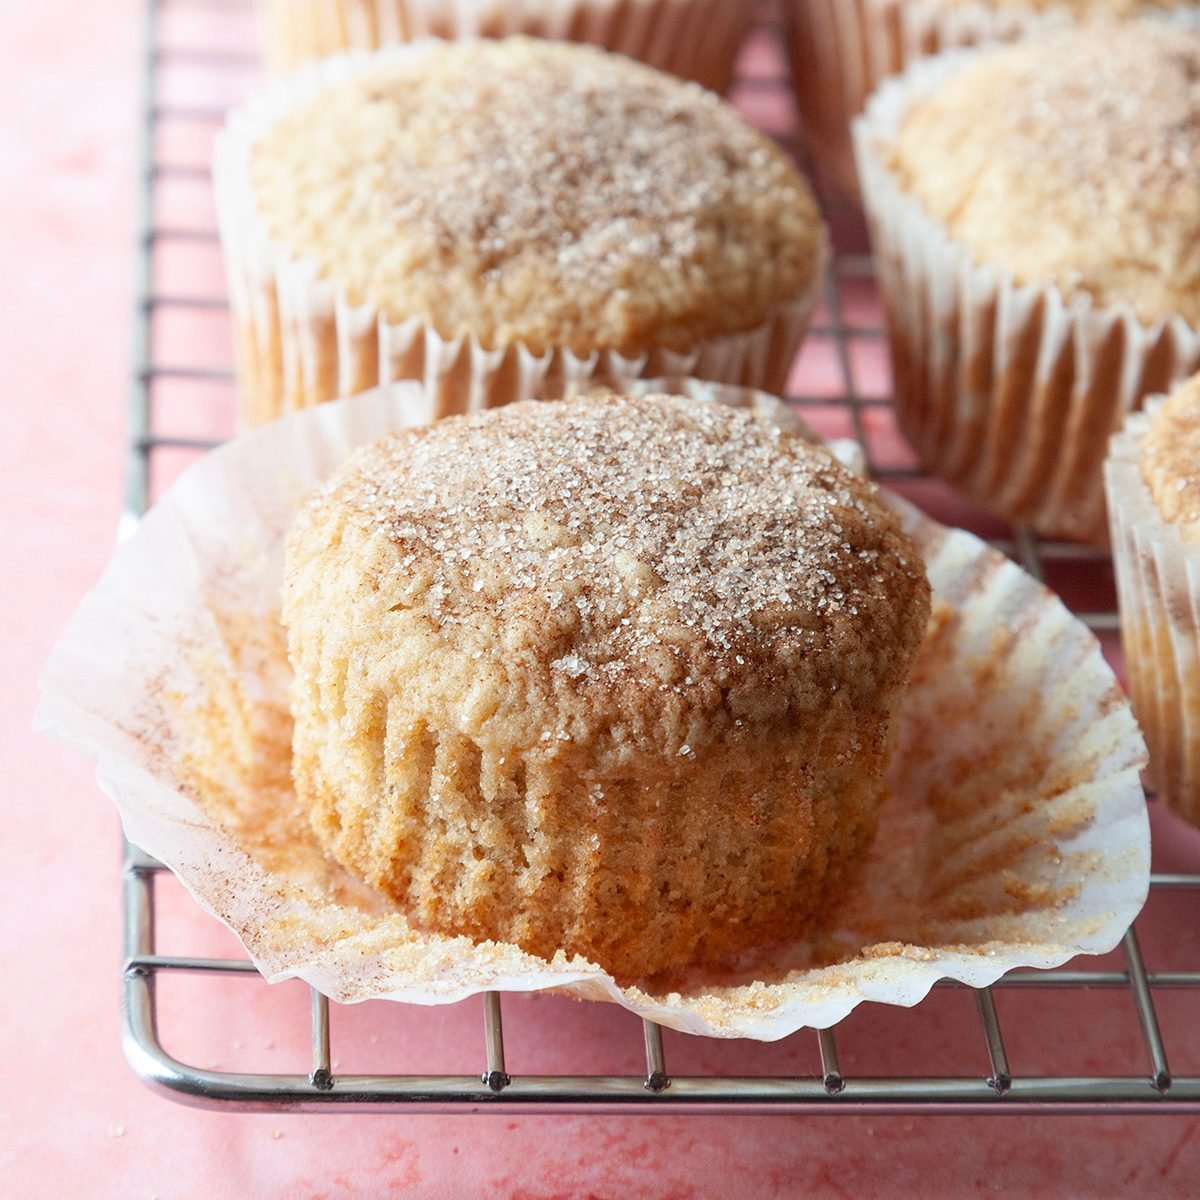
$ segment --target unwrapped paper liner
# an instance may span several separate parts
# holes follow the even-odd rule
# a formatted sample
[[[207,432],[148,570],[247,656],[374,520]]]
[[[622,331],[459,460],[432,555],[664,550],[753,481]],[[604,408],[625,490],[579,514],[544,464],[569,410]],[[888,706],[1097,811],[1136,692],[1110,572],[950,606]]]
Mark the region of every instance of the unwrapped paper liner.
[[[519,34],[595,44],[719,91],[726,90],[753,7],[753,0],[267,0],[261,5],[267,61],[275,71],[287,71],[307,61],[353,50],[368,50],[430,36],[456,40],[482,36],[501,37]]]
[[[978,262],[903,187],[886,160],[909,107],[971,61],[979,52],[960,50],[916,65],[905,76],[887,82],[855,124],[855,145],[892,350],[896,420],[924,466],[977,503],[1013,523],[1027,525],[1042,534],[1102,545],[1108,534],[1102,475],[1109,437],[1146,397],[1189,375],[1200,362],[1200,333],[1179,317],[1153,324],[1142,323],[1128,305],[1097,306],[1086,293],[1067,297],[1055,284],[1017,283],[1009,272]]]
[[[792,74],[801,119],[826,187],[849,198],[859,194],[851,132],[851,122],[884,80],[907,70],[914,62],[952,49],[1025,40],[1079,23],[1082,17],[1066,2],[1043,7],[940,0],[785,0],[788,43],[793,66]],[[1168,19],[1183,21],[1187,16],[1173,11]]]
[[[830,241],[821,227],[811,280],[803,293],[776,303],[758,326],[704,339],[682,352],[659,346],[631,356],[600,347],[583,354],[564,346],[536,350],[520,341],[487,346],[474,336],[445,337],[422,315],[391,321],[372,303],[353,304],[309,259],[299,258],[269,234],[256,202],[251,176],[252,148],[267,130],[329,86],[389,62],[417,60],[443,43],[429,39],[376,51],[350,53],[311,64],[294,75],[278,79],[231,116],[217,140],[213,166],[214,191],[236,340],[241,426],[252,427],[287,413],[398,381],[419,380],[424,386],[426,420],[543,397],[548,389],[594,383],[621,385],[638,378],[689,376],[781,393],[825,283]]]
[[[121,547],[54,651],[43,678],[39,725],[99,760],[99,784],[118,803],[127,837],[170,866],[203,907],[230,926],[268,980],[300,977],[337,1001],[386,999],[442,1005],[485,990],[558,992],[617,1003],[641,1016],[688,1033],[775,1040],[806,1026],[828,1027],[865,1000],[913,1006],[944,976],[982,987],[1016,967],[1048,967],[1114,947],[1145,901],[1150,837],[1139,777],[1145,745],[1095,639],[1052,595],[1003,557],[966,533],[950,531],[895,502],[926,558],[935,597],[931,629],[898,723],[897,745],[879,835],[859,877],[818,936],[753,952],[720,970],[682,970],[626,988],[581,959],[540,960],[509,946],[424,933],[321,857],[295,801],[288,771],[287,665],[277,620],[284,533],[300,503],[356,447],[420,419],[425,403],[417,385],[403,384],[297,414],[228,444],[188,470]]]
[[[1157,396],[1141,412],[1130,415],[1123,430],[1114,437],[1105,473],[1120,610],[1122,636],[1133,704],[1150,750],[1150,776],[1157,796],[1194,825],[1200,825],[1200,544],[1183,539],[1177,526],[1163,517],[1142,474],[1142,443],[1152,418],[1165,399]]]

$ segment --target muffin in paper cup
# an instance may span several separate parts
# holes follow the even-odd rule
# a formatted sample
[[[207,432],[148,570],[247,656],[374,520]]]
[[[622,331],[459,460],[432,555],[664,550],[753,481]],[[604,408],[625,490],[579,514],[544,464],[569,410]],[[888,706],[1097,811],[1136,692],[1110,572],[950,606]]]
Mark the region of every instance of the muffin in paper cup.
[[[516,38],[466,43],[428,40],[325,60],[275,82],[230,118],[216,145],[214,185],[235,330],[243,425],[255,425],[284,413],[402,379],[421,380],[432,417],[498,406],[568,385],[682,374],[781,392],[823,285],[829,243],[810,189],[785,155],[713,94],[624,59],[583,47]]]
[[[1047,967],[1114,947],[1145,901],[1149,864],[1148,821],[1138,776],[1146,752],[1128,707],[1091,634],[1045,589],[975,537],[943,528],[896,501],[904,525],[922,550],[934,594],[934,616],[901,712],[879,832],[855,887],[807,938],[754,950],[716,968],[681,968],[625,986],[585,959],[538,959],[512,946],[422,933],[392,906],[324,858],[297,807],[290,776],[289,669],[278,615],[284,536],[303,501],[355,448],[422,419],[427,405],[417,384],[401,384],[289,417],[228,444],[188,471],[118,552],[96,590],[84,602],[45,669],[39,726],[98,759],[100,785],[118,803],[127,835],[173,869],[203,907],[231,927],[268,980],[301,977],[339,1002],[383,998],[425,1004],[450,1003],[483,990],[559,992],[614,1003],[675,1029],[697,1034],[775,1040],[806,1026],[826,1028],[865,1000],[912,1006],[943,976],[984,987],[1014,967]],[[724,393],[719,400],[764,405],[762,398]],[[779,424],[795,420],[780,405]]]
[[[448,39],[524,35],[592,44],[630,57],[722,93],[727,89],[753,8],[752,0],[261,0],[261,17],[267,62],[274,71],[288,71],[308,61],[356,50],[369,50],[431,36]]]
[[[783,0],[794,87],[802,122],[826,189],[848,198],[857,198],[859,187],[851,130],[852,120],[862,111],[869,96],[889,77],[902,73],[918,60],[957,48],[1022,40],[1075,24],[1089,15],[1077,5],[1066,3],[995,4],[980,0]],[[1129,16],[1188,7],[1181,3],[1131,0],[1119,14]],[[1119,12],[1115,6],[1106,7],[1109,17]]]
[[[1200,543],[1186,536],[1179,523],[1165,516],[1147,480],[1145,439],[1167,399],[1158,396],[1147,403],[1145,410],[1130,415],[1122,431],[1113,438],[1105,472],[1123,642],[1132,700],[1150,751],[1149,779],[1158,798],[1194,825],[1200,825],[1200,560]],[[1165,486],[1183,493],[1192,481],[1172,479]],[[1198,381],[1189,384],[1193,406]]]
[[[854,132],[864,203],[874,248],[892,358],[896,420],[924,466],[977,503],[1014,524],[1026,525],[1046,536],[1103,545],[1108,533],[1102,477],[1108,437],[1146,396],[1166,389],[1200,365],[1200,331],[1181,315],[1143,320],[1125,300],[1099,304],[1086,290],[1066,292],[1053,282],[1019,281],[1012,270],[981,260],[949,231],[904,184],[889,158],[908,112],[962,71],[984,61],[984,51],[951,52],[917,64],[905,75],[885,83],[856,122]],[[1045,215],[1047,234],[1057,226]]]

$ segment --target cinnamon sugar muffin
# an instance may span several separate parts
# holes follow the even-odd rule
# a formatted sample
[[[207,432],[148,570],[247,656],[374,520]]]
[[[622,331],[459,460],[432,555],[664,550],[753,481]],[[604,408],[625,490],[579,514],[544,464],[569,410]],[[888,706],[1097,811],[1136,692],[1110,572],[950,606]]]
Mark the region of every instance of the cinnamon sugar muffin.
[[[295,675],[294,782],[329,853],[431,930],[514,943],[537,955],[580,954],[627,980],[687,962],[706,962],[800,931],[843,885],[874,831],[889,751],[888,731],[926,627],[930,595],[920,556],[874,489],[824,451],[751,412],[666,395],[632,400],[611,395],[513,407],[396,434],[359,452],[300,514],[288,538],[283,613]]]
[[[1097,306],[1126,302],[1147,325],[1181,315],[1189,324],[1200,325],[1200,75],[1200,35],[1141,22],[1129,27],[1106,26],[996,53],[959,72],[910,109],[887,160],[900,185],[974,258],[1011,272],[1017,281],[1054,282],[1066,295],[1086,293]]]
[[[932,62],[884,88],[857,129],[864,194],[879,260],[893,353],[898,421],[925,465],[1000,515],[1052,535],[1102,542],[1106,532],[1101,475],[1108,438],[1129,410],[1195,368],[1200,353],[1200,32],[1153,22],[1096,25],[1017,46]]]
[[[858,191],[850,129],[851,121],[882,82],[920,60],[949,49],[1001,41],[1024,40],[1092,20],[1200,11],[1194,0],[785,0],[793,74],[802,121],[827,188],[852,196]]]
[[[1158,796],[1194,824],[1200,824],[1200,577],[1200,376],[1196,376],[1166,398],[1152,401],[1145,412],[1134,414],[1114,441],[1106,475],[1121,612],[1122,632],[1132,698],[1151,753],[1150,776]]]
[[[633,62],[589,48],[520,39],[466,43],[431,42],[323,63],[277,87],[230,122],[216,157],[218,202],[240,343],[239,370],[248,422],[405,377],[424,379],[436,416],[533,397],[546,380],[600,381],[683,374],[781,391],[820,284],[826,238],[812,194],[786,156],[714,95]]]
[[[261,6],[267,60],[275,70],[289,70],[308,60],[354,50],[368,50],[430,36],[446,38],[501,37],[519,34],[595,44],[722,92],[728,86],[739,47],[752,11],[752,0],[265,0]]]

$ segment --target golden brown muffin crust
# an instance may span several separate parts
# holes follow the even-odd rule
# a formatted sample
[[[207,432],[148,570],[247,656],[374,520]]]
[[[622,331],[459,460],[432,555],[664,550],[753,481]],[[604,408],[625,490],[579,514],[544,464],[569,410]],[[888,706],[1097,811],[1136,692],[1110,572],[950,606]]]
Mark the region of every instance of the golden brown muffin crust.
[[[1181,536],[1187,541],[1200,542],[1200,374],[1175,390],[1153,415],[1142,443],[1142,472],[1155,502],[1164,519],[1177,527]]]
[[[399,433],[359,453],[302,516],[290,539],[293,556],[319,554],[322,544],[365,538],[374,565],[361,586],[378,591],[378,605],[419,623],[444,659],[434,707],[471,712],[464,728],[483,745],[492,726],[513,746],[536,747],[550,736],[621,754],[637,745],[640,756],[701,754],[751,722],[757,730],[794,726],[831,706],[871,707],[878,695],[901,686],[923,631],[928,589],[920,559],[875,490],[820,449],[750,413],[665,395],[638,401],[596,397],[546,406],[530,403]]]
[[[448,44],[392,56],[355,78],[332,85],[267,131],[253,151],[251,180],[267,229],[293,256],[310,260],[355,303],[371,302],[393,323],[415,316],[430,321],[442,336],[472,335],[489,347],[522,340],[536,350],[565,345],[582,353],[605,347],[632,354],[657,346],[684,351],[706,338],[757,327],[778,305],[806,294],[817,270],[823,234],[813,194],[785,155],[716,96],[629,60],[586,47],[518,39]]]
[[[913,105],[888,156],[903,188],[979,260],[1010,270],[1019,282],[1055,283],[1067,294],[1089,293],[1100,306],[1127,302],[1142,321],[1153,323],[1179,315],[1192,326],[1200,325],[1200,32],[1149,21],[1119,24],[1104,23],[993,52],[971,62]]]

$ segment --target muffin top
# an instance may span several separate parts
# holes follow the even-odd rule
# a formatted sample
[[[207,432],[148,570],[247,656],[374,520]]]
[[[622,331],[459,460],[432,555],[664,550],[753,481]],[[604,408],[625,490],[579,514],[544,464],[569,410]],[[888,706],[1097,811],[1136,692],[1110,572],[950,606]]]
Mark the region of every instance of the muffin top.
[[[309,260],[355,304],[371,302],[392,322],[421,316],[444,336],[473,335],[489,348],[520,340],[536,351],[563,345],[582,353],[605,347],[634,355],[656,346],[685,351],[702,339],[755,327],[780,303],[801,296],[813,282],[824,234],[812,192],[785,155],[714,94],[624,58],[587,47],[513,37],[502,41],[431,43],[384,53],[354,77],[331,85],[267,129],[251,151],[251,182],[267,231],[293,256]]]
[[[1142,321],[1152,324],[1179,314],[1192,326],[1200,326],[1200,33],[1150,21],[1120,24],[1104,23],[1013,46],[977,57],[912,106],[888,155],[901,186],[979,260],[1009,270],[1018,282],[1054,283],[1067,295],[1089,294],[1098,305],[1128,304]]]
[[[872,485],[841,466],[827,451],[751,412],[665,394],[638,399],[596,395],[553,403],[528,402],[401,432],[359,451],[301,513],[288,538],[289,578],[338,579],[348,596],[343,608],[381,655],[398,635],[422,647],[413,704],[448,712],[480,744],[536,747],[549,739],[649,750],[651,757],[699,754],[724,740],[813,728],[834,712],[889,713],[906,681],[929,613],[929,588],[920,556]]]
[[[1166,521],[1175,524],[1184,540],[1200,543],[1200,374],[1176,389],[1152,416],[1142,443],[1142,471],[1157,507]]]

